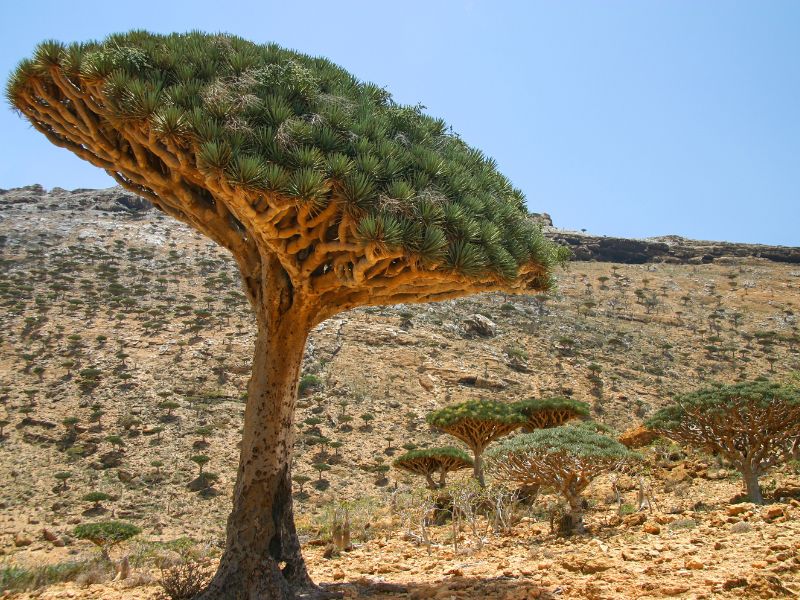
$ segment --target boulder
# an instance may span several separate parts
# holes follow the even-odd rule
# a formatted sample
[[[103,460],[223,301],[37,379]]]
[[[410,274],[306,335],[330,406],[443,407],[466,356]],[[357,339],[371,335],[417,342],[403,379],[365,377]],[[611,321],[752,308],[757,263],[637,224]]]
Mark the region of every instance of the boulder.
[[[476,335],[482,337],[494,337],[497,333],[497,326],[492,320],[480,314],[475,313],[469,316],[461,322],[465,333],[469,336]]]

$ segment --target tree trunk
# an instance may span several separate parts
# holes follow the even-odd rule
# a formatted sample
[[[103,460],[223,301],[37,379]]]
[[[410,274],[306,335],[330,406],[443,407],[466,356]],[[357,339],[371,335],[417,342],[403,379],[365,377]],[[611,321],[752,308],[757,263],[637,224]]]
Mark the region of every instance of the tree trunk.
[[[436,483],[433,479],[431,473],[426,473],[425,476],[428,488],[432,490],[434,490],[438,488],[437,484]]]
[[[578,494],[571,494],[566,497],[569,505],[569,515],[571,522],[572,530],[576,533],[580,534],[585,533],[585,529],[583,521],[583,502],[581,496]]]
[[[483,466],[483,456],[482,458],[483,449],[482,448],[478,449],[474,449],[474,465],[473,469],[474,473],[474,478],[477,480],[481,487],[485,487],[485,482]]]
[[[198,597],[202,600],[286,600],[295,598],[295,592],[317,590],[308,576],[294,525],[291,492],[291,456],[294,439],[293,422],[299,373],[311,320],[301,307],[292,306],[282,311],[273,306],[265,306],[257,312],[258,328],[251,379],[249,383],[238,474],[233,497],[233,509],[228,519],[226,546],[216,574],[206,590]]]
[[[755,504],[763,504],[764,502],[759,482],[759,473],[754,469],[746,467],[742,469],[742,473],[749,501]]]

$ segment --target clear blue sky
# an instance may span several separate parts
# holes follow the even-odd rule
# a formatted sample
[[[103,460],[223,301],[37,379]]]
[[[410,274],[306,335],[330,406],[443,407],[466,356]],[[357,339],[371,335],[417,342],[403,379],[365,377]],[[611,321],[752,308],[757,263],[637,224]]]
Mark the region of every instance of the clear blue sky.
[[[83,40],[134,28],[163,32],[196,29],[231,32],[259,42],[272,41],[311,54],[325,55],[361,78],[386,87],[400,103],[423,103],[430,114],[444,118],[469,142],[497,159],[502,170],[527,194],[531,210],[549,212],[558,226],[604,234],[641,237],[673,233],[695,238],[800,245],[800,1],[749,1],[688,0],[546,1],[332,1],[274,2],[199,1],[195,2],[3,1],[0,7],[0,72],[3,76],[42,39]],[[7,188],[38,182],[48,187],[104,187],[113,183],[103,172],[50,145],[5,106],[0,112],[0,187]]]

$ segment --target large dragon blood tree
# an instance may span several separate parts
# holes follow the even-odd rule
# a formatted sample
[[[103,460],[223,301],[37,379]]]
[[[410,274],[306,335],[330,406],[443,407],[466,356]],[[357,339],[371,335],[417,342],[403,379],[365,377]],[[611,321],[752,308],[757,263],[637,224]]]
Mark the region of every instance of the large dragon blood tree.
[[[531,487],[545,486],[554,490],[566,500],[568,509],[565,533],[584,532],[582,493],[597,476],[623,468],[641,459],[640,455],[631,451],[614,439],[601,433],[603,428],[591,423],[583,423],[578,425],[566,425],[544,429],[538,429],[528,434],[517,435],[501,442],[487,452],[490,468],[498,478]]]
[[[674,403],[656,412],[645,424],[649,429],[673,440],[721,455],[740,472],[750,501],[759,504],[764,502],[759,480],[770,468],[794,457],[800,437],[800,388],[763,381],[755,381],[728,385],[716,384],[675,398]]]
[[[548,290],[554,266],[565,258],[563,250],[546,241],[528,216],[523,197],[495,167],[494,162],[450,132],[444,122],[424,115],[419,107],[398,106],[384,89],[363,82],[325,59],[306,56],[272,45],[257,45],[234,36],[197,33],[162,35],[136,31],[95,42],[69,44],[46,40],[16,68],[7,85],[8,101],[47,139],[106,171],[122,186],[150,200],[156,208],[199,231],[229,250],[237,262],[258,327],[232,512],[228,520],[226,546],[216,574],[202,598],[286,598],[315,589],[308,576],[293,523],[290,469],[298,375],[309,329],[334,314],[356,306],[438,301],[493,290],[521,293]]]

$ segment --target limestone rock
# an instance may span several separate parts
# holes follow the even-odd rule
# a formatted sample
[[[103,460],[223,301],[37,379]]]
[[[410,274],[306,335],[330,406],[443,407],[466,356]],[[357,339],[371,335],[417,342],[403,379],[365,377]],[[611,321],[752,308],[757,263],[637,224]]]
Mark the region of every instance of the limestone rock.
[[[475,313],[463,320],[462,325],[464,332],[468,335],[476,335],[482,337],[494,337],[497,333],[497,326],[492,320],[480,314]]]

